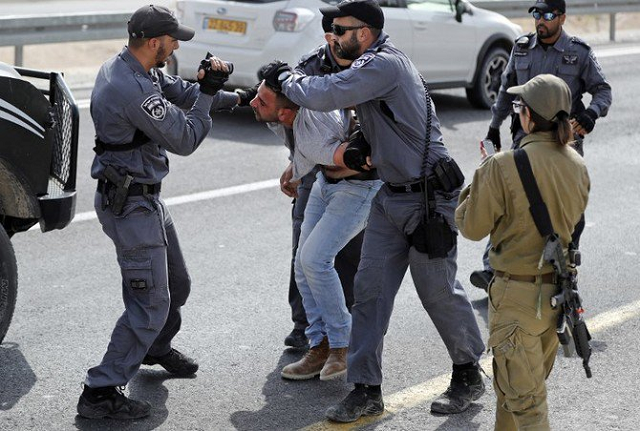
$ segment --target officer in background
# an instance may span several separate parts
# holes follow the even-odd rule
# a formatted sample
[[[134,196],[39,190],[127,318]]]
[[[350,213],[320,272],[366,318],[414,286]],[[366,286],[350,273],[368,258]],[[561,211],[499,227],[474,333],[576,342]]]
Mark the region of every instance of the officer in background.
[[[294,325],[292,332],[285,338],[284,345],[296,348],[307,348],[308,340],[305,334],[305,329],[308,325],[306,314],[295,279],[295,260],[305,209],[318,169],[314,170],[303,177],[299,185],[294,188],[295,193],[289,193],[289,182],[291,178],[284,175],[281,178],[281,191],[293,198],[292,219],[293,234],[291,270],[289,290],[289,302],[292,312],[292,318]],[[334,55],[331,40],[331,28],[332,18],[323,17],[322,24],[327,42],[302,58],[296,69],[307,75],[323,76],[332,73],[336,73],[350,66],[350,61],[338,58]],[[335,268],[338,274],[343,290],[347,307],[350,311],[353,301],[353,282],[360,259],[360,254],[364,232],[362,231],[351,240],[338,254],[335,259]],[[295,144],[292,135],[285,141],[288,148],[293,149]],[[351,121],[350,116],[346,115],[344,121]],[[348,114],[349,110],[343,114]]]
[[[539,267],[546,238],[541,237],[530,211],[530,204],[519,176],[513,150],[488,157],[476,171],[472,183],[460,194],[460,203],[456,211],[456,221],[462,235],[472,240],[480,240],[490,233],[492,243],[498,246],[490,251],[490,262],[496,273],[489,287],[489,347],[493,350],[494,387],[497,397],[495,430],[549,430],[548,412],[545,380],[550,374],[558,349],[556,326],[561,307],[551,309],[551,298],[558,293],[553,267],[547,262]],[[585,162],[569,145],[573,132],[569,120],[571,109],[571,95],[568,84],[556,76],[543,73],[523,85],[509,88],[507,93],[518,98],[513,103],[513,110],[518,115],[525,135],[519,145],[528,157],[541,197],[547,208],[552,226],[566,250],[576,224],[586,209],[590,184]]]
[[[425,213],[422,173],[429,177],[435,174],[433,167],[439,161],[449,166],[453,163],[443,142],[439,123],[432,105],[428,105],[421,77],[407,56],[393,46],[383,31],[384,15],[376,0],[349,0],[322,10],[325,16],[333,17],[335,52],[339,57],[353,61],[350,69],[323,77],[310,77],[297,74],[284,64],[277,72],[284,94],[295,103],[310,109],[326,111],[353,106],[361,123],[362,140],[345,151],[344,160],[348,167],[366,170],[374,165],[385,183],[374,199],[364,240],[361,259],[355,281],[352,334],[349,346],[347,380],[355,384],[355,389],[337,405],[328,409],[327,418],[341,422],[352,422],[364,415],[383,414],[384,406],[381,393],[383,340],[388,326],[395,298],[408,266],[419,296],[444,342],[454,364],[450,387],[431,406],[432,411],[445,414],[462,412],[484,393],[484,384],[477,362],[484,348],[472,307],[460,283],[455,279],[457,250],[455,239],[454,211],[462,178],[452,191],[435,190],[435,211],[440,222],[440,232],[452,240],[441,258],[418,252],[410,241]],[[428,110],[432,118],[429,155],[424,172],[423,166],[427,137]],[[347,151],[361,154],[347,162]],[[370,142],[370,158],[367,153],[365,142]]]
[[[115,326],[105,355],[99,365],[88,370],[83,391],[77,406],[78,415],[88,418],[134,419],[150,415],[150,403],[127,398],[121,390],[136,373],[142,363],[149,365],[159,364],[171,373],[180,376],[193,375],[198,369],[198,363],[172,347],[171,341],[180,329],[181,321],[180,307],[185,304],[190,291],[190,281],[171,216],[159,195],[161,182],[168,173],[168,152],[183,155],[192,154],[209,133],[212,123],[209,113],[212,106],[223,110],[234,106],[240,101],[238,94],[219,92],[230,73],[226,64],[215,57],[203,62],[198,73],[199,84],[189,84],[176,77],[165,75],[159,70],[181,41],[190,40],[194,35],[193,29],[180,25],[174,15],[165,7],[149,5],[136,10],[128,23],[129,45],[101,67],[91,97],[91,112],[96,132],[96,152],[91,171],[91,176],[99,181],[94,206],[103,230],[114,242],[122,277],[122,293],[125,309]]]
[[[570,114],[570,121],[574,134],[574,148],[583,156],[583,137],[593,130],[597,119],[606,116],[612,101],[611,88],[594,53],[588,44],[579,38],[568,34],[562,29],[566,18],[566,7],[565,0],[542,0],[536,2],[529,10],[535,20],[536,32],[521,37],[516,40],[509,62],[502,76],[502,82],[496,101],[492,107],[492,119],[486,138],[492,141],[497,148],[501,148],[500,126],[511,112],[511,103],[515,97],[506,90],[516,85],[522,85],[537,75],[546,73],[557,76],[565,81],[571,90],[572,98],[572,110]],[[488,254],[489,244],[483,258],[484,269],[472,272],[470,282],[477,287],[486,290],[494,272],[489,264]],[[512,149],[518,147],[520,141],[525,134],[517,116],[513,114],[511,129],[513,141]],[[576,227],[572,241],[577,244],[584,227],[584,217]],[[584,93],[589,93],[592,97],[588,107],[582,101]]]

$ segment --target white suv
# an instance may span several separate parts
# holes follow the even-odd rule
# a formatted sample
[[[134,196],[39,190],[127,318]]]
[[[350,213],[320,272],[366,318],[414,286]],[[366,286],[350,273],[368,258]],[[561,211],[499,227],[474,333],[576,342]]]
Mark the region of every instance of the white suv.
[[[501,74],[507,63],[510,50],[522,29],[501,15],[475,7],[465,0],[379,0],[385,16],[384,31],[389,34],[393,44],[409,56],[432,88],[465,87],[469,101],[475,106],[482,108],[490,107],[498,92]],[[198,64],[208,51],[234,64],[234,71],[228,82],[229,87],[243,87],[255,85],[258,68],[276,58],[295,65],[301,57],[324,42],[319,8],[338,2],[334,0],[177,0],[176,5],[179,21],[197,30],[193,41],[182,42],[169,71],[190,80],[194,79]]]

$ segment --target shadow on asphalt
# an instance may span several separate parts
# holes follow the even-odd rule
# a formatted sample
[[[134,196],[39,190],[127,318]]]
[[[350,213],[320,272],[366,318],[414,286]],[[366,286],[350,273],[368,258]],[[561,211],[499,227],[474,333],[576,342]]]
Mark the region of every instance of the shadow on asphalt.
[[[477,300],[472,301],[472,305],[475,310],[477,310],[480,316],[483,320],[485,324],[485,327],[488,327],[489,322],[488,321],[488,298],[486,295],[484,298]]]
[[[304,352],[289,350],[285,350],[273,370],[266,378],[262,391],[264,398],[264,405],[259,411],[251,411],[243,410],[232,413],[230,419],[236,430],[244,431],[273,430],[283,431],[288,430],[297,430],[320,421],[324,421],[324,412],[328,407],[337,403],[345,397],[352,389],[352,385],[343,380],[320,381],[317,377],[311,380],[297,381],[283,380],[280,374],[282,368],[286,365],[299,360]]]
[[[168,410],[166,407],[166,401],[168,397],[168,390],[163,384],[164,380],[179,378],[163,371],[144,369],[140,369],[134,378],[130,381],[128,387],[130,392],[126,395],[132,399],[148,401],[152,406],[151,414],[149,417],[137,420],[127,421],[107,419],[97,420],[91,420],[76,415],[75,422],[77,429],[85,431],[110,431],[117,429],[120,431],[147,431],[156,429],[162,425],[166,420],[168,416]]]
[[[21,351],[17,343],[5,342],[0,347],[0,411],[10,410],[17,404],[22,397],[29,393],[37,380],[36,376]]]

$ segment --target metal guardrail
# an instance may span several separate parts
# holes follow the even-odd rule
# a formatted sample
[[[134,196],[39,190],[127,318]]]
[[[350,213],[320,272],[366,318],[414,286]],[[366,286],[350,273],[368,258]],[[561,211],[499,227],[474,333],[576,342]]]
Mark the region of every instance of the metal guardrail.
[[[610,41],[615,41],[616,29],[616,14],[621,13],[640,12],[640,0],[571,0],[567,5],[569,15],[580,15],[608,14],[610,23],[609,34]],[[528,9],[535,3],[530,0],[483,0],[477,1],[471,0],[473,5],[484,9],[492,10],[499,13],[509,18],[523,18],[529,16]]]
[[[69,14],[10,16],[0,16],[0,46],[15,46],[14,61],[15,66],[23,66],[23,45],[87,41],[118,39],[127,39],[127,22],[131,15],[131,11],[125,12],[100,12]]]
[[[125,12],[101,12],[70,14],[36,15],[22,16],[8,16],[0,17],[0,46],[15,46],[14,63],[17,67],[23,65],[23,45],[97,40],[120,39],[126,39],[126,24],[131,15],[131,11]],[[640,12],[640,0],[572,0],[569,5],[569,14],[575,15],[608,14],[610,18],[610,40],[615,42],[616,14],[627,12]],[[522,18],[528,16],[528,9],[534,2],[530,0],[485,0],[471,1],[476,6],[500,13],[510,18]]]

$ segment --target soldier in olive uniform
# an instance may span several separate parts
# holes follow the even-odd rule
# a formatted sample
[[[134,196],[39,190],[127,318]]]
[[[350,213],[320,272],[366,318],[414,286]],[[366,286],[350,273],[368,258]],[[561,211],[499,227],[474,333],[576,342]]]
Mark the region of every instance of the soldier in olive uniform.
[[[462,191],[456,214],[456,221],[462,235],[472,240],[480,240],[489,234],[495,247],[490,251],[490,262],[496,273],[489,287],[489,346],[493,352],[494,386],[497,397],[496,430],[549,430],[547,400],[545,380],[549,376],[558,350],[557,321],[560,309],[551,309],[551,298],[558,293],[553,267],[549,263],[539,266],[545,242],[538,230],[529,209],[530,205],[517,169],[513,151],[497,153],[486,159],[476,171],[472,183]],[[552,225],[566,250],[575,226],[586,208],[590,184],[587,170],[582,157],[567,144],[573,137],[569,117],[571,110],[571,95],[568,85],[560,78],[543,73],[522,86],[511,87],[508,92],[519,99],[513,102],[513,109],[518,114],[525,135],[519,145],[529,158],[535,180],[548,210]]]

